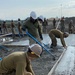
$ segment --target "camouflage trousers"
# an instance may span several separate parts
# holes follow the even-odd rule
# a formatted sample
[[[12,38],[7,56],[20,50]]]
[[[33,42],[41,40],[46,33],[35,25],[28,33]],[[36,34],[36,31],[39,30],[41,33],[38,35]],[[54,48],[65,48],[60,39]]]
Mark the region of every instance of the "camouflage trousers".
[[[51,45],[53,46],[57,46],[57,40],[54,34],[53,33],[49,33],[49,37],[51,38]]]

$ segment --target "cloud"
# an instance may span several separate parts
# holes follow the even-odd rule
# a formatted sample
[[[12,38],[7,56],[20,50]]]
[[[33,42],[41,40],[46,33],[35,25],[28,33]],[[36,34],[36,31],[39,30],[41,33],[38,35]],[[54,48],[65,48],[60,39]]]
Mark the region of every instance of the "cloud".
[[[70,0],[72,1],[69,1],[63,5],[63,8],[68,9],[74,9],[75,7],[75,0]]]

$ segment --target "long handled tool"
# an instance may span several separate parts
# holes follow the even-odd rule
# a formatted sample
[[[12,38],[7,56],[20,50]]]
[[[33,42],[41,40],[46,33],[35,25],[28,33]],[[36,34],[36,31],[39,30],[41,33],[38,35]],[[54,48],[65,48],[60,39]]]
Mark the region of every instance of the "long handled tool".
[[[5,46],[1,45],[0,44],[0,49],[4,49],[4,50],[8,51],[8,50]]]
[[[43,46],[42,45],[39,41],[28,32],[26,32],[26,34],[39,44],[42,48],[50,54],[52,55],[53,59],[54,60],[55,60],[55,56],[48,50]]]
[[[0,59],[1,60],[2,60],[1,56]]]
[[[57,30],[60,24],[60,21],[58,21],[58,23],[56,27]]]

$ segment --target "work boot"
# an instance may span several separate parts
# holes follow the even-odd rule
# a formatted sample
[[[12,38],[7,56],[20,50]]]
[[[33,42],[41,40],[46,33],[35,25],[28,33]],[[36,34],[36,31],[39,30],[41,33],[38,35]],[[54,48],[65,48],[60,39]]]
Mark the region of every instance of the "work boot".
[[[51,45],[50,48],[56,48],[56,46]]]

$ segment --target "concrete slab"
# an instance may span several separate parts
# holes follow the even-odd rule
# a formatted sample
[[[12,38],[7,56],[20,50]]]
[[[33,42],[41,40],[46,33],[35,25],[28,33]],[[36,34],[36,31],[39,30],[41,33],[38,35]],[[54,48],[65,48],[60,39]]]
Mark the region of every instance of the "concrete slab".
[[[47,74],[50,75],[73,75],[74,74],[75,75],[74,70],[75,58],[74,60],[75,54],[75,47],[69,46],[65,52],[62,58],[61,57],[61,61],[59,61],[55,67],[56,68],[52,70]]]

